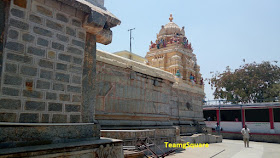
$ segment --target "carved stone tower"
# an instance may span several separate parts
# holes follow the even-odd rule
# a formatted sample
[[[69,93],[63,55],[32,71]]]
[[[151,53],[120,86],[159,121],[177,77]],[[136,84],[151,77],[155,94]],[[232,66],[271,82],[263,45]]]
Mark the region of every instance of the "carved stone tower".
[[[194,76],[194,82],[198,84],[202,83],[200,71],[200,67],[197,63],[196,56],[193,52],[193,48],[192,48],[191,44],[185,35],[184,27],[180,28],[178,25],[173,22],[172,14],[171,13],[169,18],[170,22],[163,26],[163,24],[155,42],[155,43],[151,41],[150,50],[151,51],[147,52],[146,58],[148,61],[148,65],[162,69],[171,73],[175,75],[179,69],[179,71],[183,80],[186,82],[190,82],[190,76]]]

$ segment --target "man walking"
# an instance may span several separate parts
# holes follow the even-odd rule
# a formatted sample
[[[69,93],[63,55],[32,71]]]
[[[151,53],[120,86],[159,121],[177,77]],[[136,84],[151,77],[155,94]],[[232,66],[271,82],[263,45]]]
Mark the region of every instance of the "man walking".
[[[243,136],[244,144],[246,148],[246,143],[248,148],[249,146],[249,141],[250,135],[249,134],[250,132],[249,127],[248,129],[246,124],[243,129],[242,128],[241,132]]]

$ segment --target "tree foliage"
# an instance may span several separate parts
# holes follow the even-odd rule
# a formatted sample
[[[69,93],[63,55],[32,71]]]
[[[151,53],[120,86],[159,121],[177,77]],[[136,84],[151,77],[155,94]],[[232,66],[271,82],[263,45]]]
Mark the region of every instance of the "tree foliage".
[[[217,73],[213,75],[209,82],[212,88],[215,88],[214,95],[216,99],[225,99],[232,102],[237,102],[248,103],[253,102],[274,101],[276,96],[277,98],[280,93],[280,68],[277,64],[273,64],[270,62],[266,61],[259,64],[255,63],[245,64],[241,66],[233,71],[228,67],[226,69],[223,73]]]

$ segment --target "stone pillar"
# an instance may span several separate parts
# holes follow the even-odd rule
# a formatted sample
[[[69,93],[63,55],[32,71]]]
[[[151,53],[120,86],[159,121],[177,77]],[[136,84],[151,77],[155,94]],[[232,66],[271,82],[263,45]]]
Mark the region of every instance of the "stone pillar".
[[[83,83],[82,97],[83,95],[82,102],[82,121],[85,122],[92,123],[94,120],[94,105],[96,97],[93,97],[96,95],[95,88],[94,83],[95,85],[96,65],[96,36],[89,33],[87,33],[86,36],[85,54],[84,57],[83,76],[82,85]]]
[[[168,58],[166,57],[168,57],[166,53],[164,55],[164,71],[167,71],[167,66],[170,64],[167,64],[168,60]]]
[[[5,18],[6,14],[5,10],[7,3],[3,2],[5,1],[0,1],[0,84],[1,82],[2,71],[3,63],[3,48],[5,31],[5,21],[6,23]],[[1,123],[1,119],[0,121]]]

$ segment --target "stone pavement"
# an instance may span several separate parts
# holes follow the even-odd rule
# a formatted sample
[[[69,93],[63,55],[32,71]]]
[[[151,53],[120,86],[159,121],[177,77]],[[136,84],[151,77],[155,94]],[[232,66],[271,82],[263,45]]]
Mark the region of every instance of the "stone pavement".
[[[270,143],[258,142],[254,142],[250,141],[250,147],[248,148],[244,148],[244,144],[243,141],[239,140],[233,140],[223,139],[222,143],[209,144],[209,148],[188,148],[185,150],[178,151],[176,154],[168,156],[168,157],[173,158],[185,158],[183,157],[192,158],[279,158],[280,156],[280,144]]]

